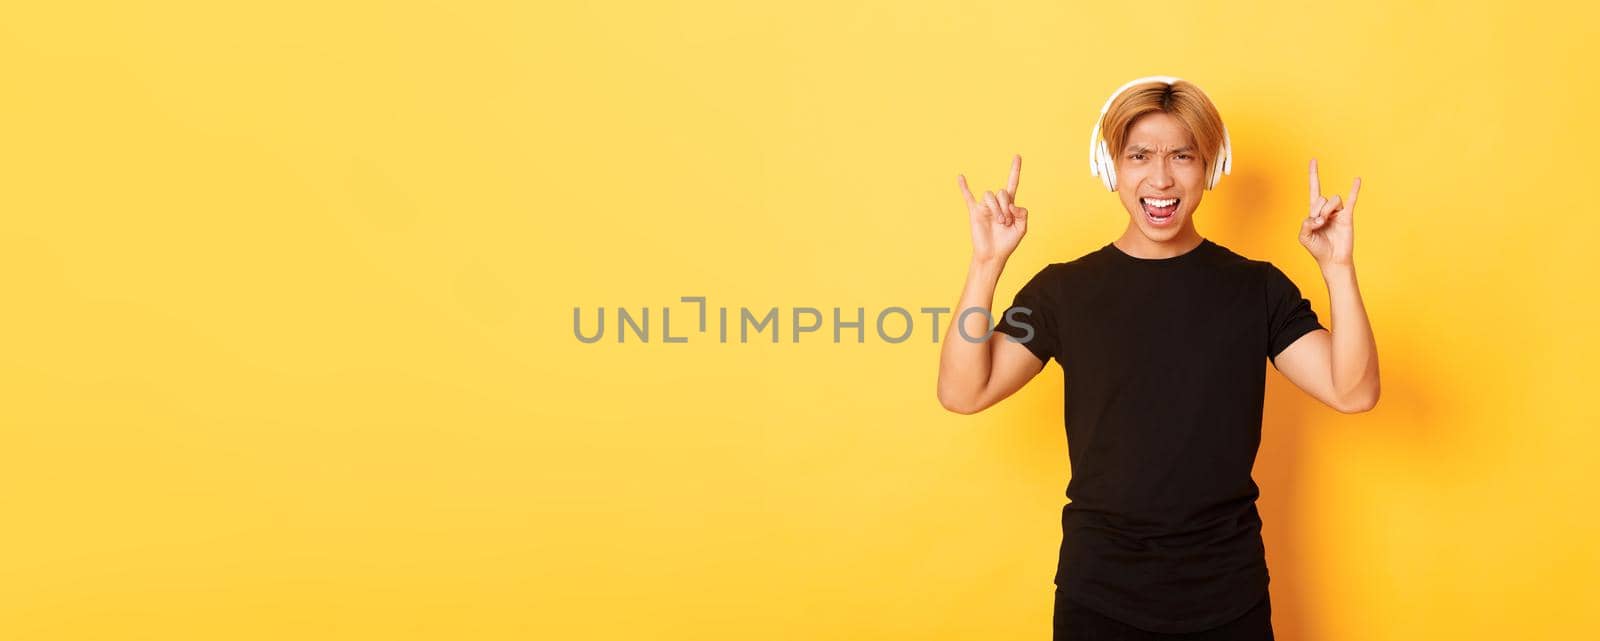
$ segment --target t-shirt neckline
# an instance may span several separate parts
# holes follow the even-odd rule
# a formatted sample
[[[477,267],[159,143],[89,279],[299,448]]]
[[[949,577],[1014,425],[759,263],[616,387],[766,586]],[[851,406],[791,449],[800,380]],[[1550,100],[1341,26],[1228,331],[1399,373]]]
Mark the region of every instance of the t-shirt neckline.
[[[1116,246],[1112,241],[1103,248],[1122,261],[1141,264],[1175,264],[1189,260],[1214,244],[1209,238],[1202,238],[1202,241],[1190,250],[1180,255],[1163,258],[1147,258],[1139,257],[1128,254]]]

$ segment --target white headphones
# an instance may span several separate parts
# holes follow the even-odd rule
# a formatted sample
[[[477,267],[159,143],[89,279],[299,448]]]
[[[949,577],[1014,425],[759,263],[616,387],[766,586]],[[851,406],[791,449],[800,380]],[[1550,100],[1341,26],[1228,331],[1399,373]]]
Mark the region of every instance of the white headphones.
[[[1138,84],[1154,81],[1159,81],[1171,85],[1180,79],[1172,76],[1149,76],[1133,80],[1123,85],[1114,92],[1102,108],[1091,135],[1089,153],[1091,175],[1100,177],[1109,191],[1116,191],[1115,161],[1102,136],[1101,128],[1105,115],[1115,98],[1128,88]],[[1231,174],[1231,142],[1225,124],[1223,130],[1224,140],[1217,154],[1206,189],[1214,189],[1222,174]]]

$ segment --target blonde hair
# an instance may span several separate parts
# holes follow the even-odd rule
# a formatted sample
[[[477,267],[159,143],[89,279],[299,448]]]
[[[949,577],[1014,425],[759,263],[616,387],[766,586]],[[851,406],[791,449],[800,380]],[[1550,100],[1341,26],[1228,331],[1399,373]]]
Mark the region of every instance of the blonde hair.
[[[1163,112],[1172,116],[1188,130],[1207,169],[1207,184],[1211,184],[1214,172],[1218,171],[1215,162],[1224,140],[1223,122],[1215,106],[1198,86],[1183,79],[1170,85],[1159,80],[1132,86],[1121,93],[1109,106],[1102,121],[1101,130],[1114,160],[1121,157],[1130,127],[1137,118],[1151,112]]]

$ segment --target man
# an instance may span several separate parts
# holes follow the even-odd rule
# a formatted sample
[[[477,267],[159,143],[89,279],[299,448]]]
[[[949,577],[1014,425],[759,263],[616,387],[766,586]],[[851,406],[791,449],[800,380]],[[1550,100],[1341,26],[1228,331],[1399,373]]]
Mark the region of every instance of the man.
[[[1072,473],[1063,514],[1054,621],[1055,640],[1111,638],[1272,639],[1267,571],[1251,471],[1260,441],[1266,359],[1300,389],[1342,413],[1369,411],[1380,397],[1376,348],[1355,279],[1352,217],[1360,183],[1357,177],[1347,199],[1322,196],[1315,159],[1310,162],[1310,207],[1298,237],[1320,268],[1330,296],[1332,330],[1323,327],[1295,284],[1270,262],[1248,259],[1199,234],[1193,219],[1205,192],[1231,165],[1231,145],[1216,109],[1197,86],[1173,77],[1155,77],[1127,84],[1109,99],[1091,139],[1094,172],[1117,194],[1130,219],[1120,238],[1074,260],[1047,265],[1025,284],[990,333],[984,313],[958,313],[972,307],[989,310],[999,276],[1027,229],[1028,210],[1016,204],[1021,158],[1014,157],[1007,186],[976,200],[962,175],[957,180],[968,206],[974,251],[956,315],[942,346],[937,396],[946,409],[969,415],[1009,397],[1054,358],[1063,369],[1066,432]]]

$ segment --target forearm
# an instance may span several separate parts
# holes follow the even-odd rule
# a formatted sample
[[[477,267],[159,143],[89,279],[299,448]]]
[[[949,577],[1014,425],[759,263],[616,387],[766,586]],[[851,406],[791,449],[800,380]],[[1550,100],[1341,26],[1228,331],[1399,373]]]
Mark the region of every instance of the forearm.
[[[1331,313],[1330,319],[1331,347],[1331,375],[1335,391],[1346,406],[1369,409],[1377,402],[1380,387],[1377,351],[1369,320],[1361,297],[1353,264],[1329,264],[1321,268],[1329,294]]]
[[[986,311],[990,310],[999,277],[1003,270],[1006,259],[986,260],[975,258],[970,262],[967,278],[943,341],[941,352],[938,381],[938,397],[946,407],[955,410],[971,405],[986,386],[991,372],[991,357],[990,348],[985,338],[992,327],[989,323],[990,315],[978,311],[962,314],[966,310],[978,308]]]

